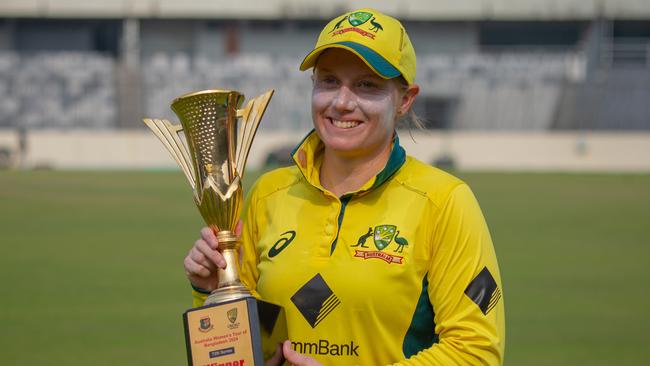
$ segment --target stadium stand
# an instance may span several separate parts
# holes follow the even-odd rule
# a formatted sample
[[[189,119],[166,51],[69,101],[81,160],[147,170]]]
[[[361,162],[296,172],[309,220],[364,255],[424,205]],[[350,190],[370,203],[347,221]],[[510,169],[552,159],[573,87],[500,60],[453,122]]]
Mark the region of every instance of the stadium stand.
[[[0,127],[51,128],[89,128],[93,129],[110,128],[114,126],[116,114],[114,71],[115,62],[111,57],[83,52],[62,52],[31,55],[4,51],[0,56]]]
[[[183,10],[168,0],[150,0],[150,7],[137,0],[128,0],[121,6],[93,2],[93,6],[70,7],[71,2],[50,0],[46,10],[29,0],[0,6],[0,128],[101,129],[141,128],[141,116],[175,118],[168,106],[173,99],[192,90],[227,88],[238,89],[250,97],[272,87],[277,91],[262,128],[272,130],[304,130],[310,127],[309,76],[296,70],[299,62],[323,22],[317,15],[326,16],[345,7],[331,8],[314,1],[284,3],[272,1],[253,11],[245,2],[223,9],[201,2],[189,1]],[[418,51],[418,80],[423,90],[415,108],[432,129],[495,131],[605,130],[650,130],[650,82],[650,4],[634,0],[616,1],[564,1],[547,8],[544,1],[487,0],[483,7],[445,5],[435,9],[422,0],[407,0],[402,7],[392,7],[386,1],[379,4],[403,18]]]

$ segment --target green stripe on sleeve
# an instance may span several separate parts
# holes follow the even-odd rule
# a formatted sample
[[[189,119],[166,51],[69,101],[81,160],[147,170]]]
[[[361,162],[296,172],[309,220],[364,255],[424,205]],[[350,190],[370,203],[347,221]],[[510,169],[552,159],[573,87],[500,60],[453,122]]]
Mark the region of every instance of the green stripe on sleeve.
[[[410,326],[404,338],[403,345],[403,352],[405,357],[408,358],[416,354],[420,351],[430,347],[434,344],[438,343],[438,336],[435,332],[434,310],[429,300],[427,291],[428,285],[427,275],[425,274],[422,285],[422,290],[417,303]]]

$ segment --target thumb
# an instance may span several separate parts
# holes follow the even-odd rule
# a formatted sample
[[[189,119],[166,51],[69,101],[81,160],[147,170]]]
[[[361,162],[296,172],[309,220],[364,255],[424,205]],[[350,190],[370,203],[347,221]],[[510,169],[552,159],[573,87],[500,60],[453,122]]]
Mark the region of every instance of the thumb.
[[[285,359],[295,366],[320,366],[322,365],[312,358],[313,357],[306,356],[295,351],[291,346],[291,342],[288,340],[283,343],[283,351]]]

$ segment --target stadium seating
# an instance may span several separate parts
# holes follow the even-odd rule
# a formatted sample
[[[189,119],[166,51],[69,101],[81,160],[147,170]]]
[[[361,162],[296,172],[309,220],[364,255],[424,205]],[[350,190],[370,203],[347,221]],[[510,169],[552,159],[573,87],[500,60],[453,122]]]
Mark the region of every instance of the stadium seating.
[[[116,114],[116,98],[114,73],[115,62],[111,57],[90,53],[71,52],[38,54],[19,54],[6,52],[0,54],[0,127],[48,128],[90,128],[94,129],[109,128],[114,126]]]
[[[540,131],[552,129],[615,129],[648,128],[648,115],[645,106],[650,94],[647,77],[639,79],[639,72],[610,72],[598,82],[585,78],[586,59],[580,54],[572,52],[504,52],[500,53],[428,54],[418,58],[418,80],[423,96],[453,101],[453,119],[446,127],[459,130],[491,130]],[[39,54],[0,52],[0,127],[111,129],[126,126],[141,127],[138,115],[120,123],[119,89],[118,61],[113,57],[87,52],[71,52]],[[311,125],[309,102],[311,81],[308,73],[301,73],[297,68],[299,57],[275,57],[265,54],[243,54],[214,60],[182,53],[157,53],[142,60],[139,76],[142,93],[142,116],[176,119],[169,107],[172,99],[192,91],[217,88],[239,90],[250,98],[274,87],[276,93],[261,126],[261,130],[308,130]],[[589,117],[590,106],[603,109],[597,118]],[[600,107],[605,99],[607,107]]]
[[[420,58],[418,72],[423,94],[441,95],[460,100],[453,129],[507,130],[541,130],[550,128],[563,84],[567,78],[569,61],[575,56],[570,54],[522,54],[492,56],[475,54],[450,56],[429,55]],[[146,114],[174,118],[168,108],[169,102],[187,91],[218,87],[240,90],[250,96],[269,88],[276,88],[276,94],[263,124],[264,128],[280,129],[309,128],[311,121],[309,107],[310,85],[309,76],[298,71],[296,58],[273,58],[263,55],[248,55],[222,60],[217,63],[200,58],[193,61],[185,54],[168,55],[158,54],[144,61],[143,71],[146,94]]]

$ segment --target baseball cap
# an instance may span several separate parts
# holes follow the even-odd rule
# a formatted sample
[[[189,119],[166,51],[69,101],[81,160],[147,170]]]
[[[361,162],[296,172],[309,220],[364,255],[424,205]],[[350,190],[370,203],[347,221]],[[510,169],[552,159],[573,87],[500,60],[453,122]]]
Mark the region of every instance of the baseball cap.
[[[362,60],[376,73],[383,78],[388,79],[402,75],[408,84],[413,84],[416,74],[416,55],[409,37],[401,23],[396,19],[369,8],[365,8],[346,13],[331,20],[322,31],[313,50],[305,57],[300,66],[301,71],[314,67],[318,56],[325,50],[329,48],[340,48],[345,49],[357,55]]]

